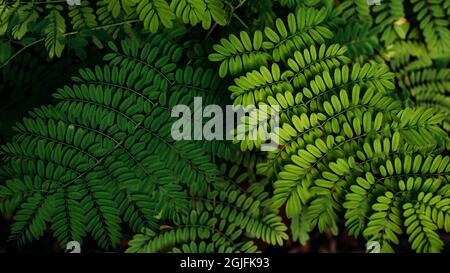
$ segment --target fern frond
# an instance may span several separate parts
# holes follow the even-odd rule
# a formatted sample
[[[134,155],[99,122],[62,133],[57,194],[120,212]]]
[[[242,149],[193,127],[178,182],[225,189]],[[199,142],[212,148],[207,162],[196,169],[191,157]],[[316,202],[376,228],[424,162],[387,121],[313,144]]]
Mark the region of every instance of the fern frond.
[[[65,20],[60,13],[62,7],[58,5],[52,5],[47,8],[50,9],[49,14],[44,18],[49,21],[44,31],[45,35],[45,46],[47,49],[50,58],[57,57],[61,57],[62,52],[65,46],[64,36],[66,29]]]
[[[242,230],[238,229],[235,225],[226,226],[222,224],[217,225],[219,218],[210,218],[206,212],[199,213],[193,210],[189,216],[183,218],[180,224],[173,227],[169,227],[157,233],[150,230],[144,230],[143,233],[135,235],[133,239],[129,242],[130,246],[126,251],[130,253],[150,253],[159,252],[174,245],[181,245],[198,240],[203,241],[206,239],[211,240],[211,243],[218,253],[253,252],[258,251],[252,241],[246,242],[236,242],[236,239],[242,234]]]
[[[449,52],[448,51],[450,44],[450,37],[449,22],[445,19],[447,15],[443,6],[445,2],[444,0],[437,1],[433,1],[425,0],[426,1],[411,0],[411,2],[414,6],[413,5],[413,10],[417,15],[417,19],[420,23],[419,26],[422,31],[429,50],[441,53]]]
[[[220,0],[174,0],[170,2],[170,6],[175,15],[179,18],[186,24],[190,24],[194,26],[201,22],[203,28],[208,30],[211,26],[213,21],[223,26],[227,24],[227,15],[226,10],[224,6],[224,2]]]
[[[336,7],[336,11],[341,14],[342,17],[347,21],[360,21],[371,24],[372,22],[372,18],[370,12],[370,8],[369,4],[367,0],[345,0]]]
[[[416,107],[406,108],[395,93],[394,75],[385,64],[369,63],[353,63],[345,56],[348,49],[337,44],[328,45],[329,53],[323,42],[319,50],[313,46],[308,49],[289,53],[292,58],[272,58],[275,63],[265,66],[234,79],[235,84],[229,88],[235,105],[252,105],[256,107],[243,121],[246,126],[245,137],[236,141],[244,151],[260,147],[263,139],[254,136],[263,134],[251,126],[258,123],[264,129],[271,128],[271,137],[275,137],[279,148],[268,153],[266,162],[260,162],[257,166],[258,173],[275,180],[271,208],[283,210],[291,221],[292,235],[303,244],[309,239],[309,232],[315,228],[322,232],[329,230],[336,236],[341,212],[345,215],[347,231],[354,236],[364,235],[365,239],[379,241],[384,252],[392,252],[404,233],[410,234],[405,223],[403,206],[415,193],[402,188],[402,179],[428,179],[423,188],[424,194],[432,191],[447,192],[449,159],[439,155],[443,150],[449,135],[440,127],[446,122],[445,114],[435,108]],[[438,80],[447,78],[446,70],[432,69],[423,59],[427,50],[412,41],[396,42],[395,48],[405,43],[409,50],[395,57],[403,72],[396,75],[404,87],[425,94],[430,89],[445,96],[446,85]],[[440,251],[442,242],[431,232],[428,241],[411,237],[412,248],[417,251]],[[278,107],[279,127],[272,127],[263,106]],[[444,210],[438,220],[436,209],[433,216],[427,209],[430,219],[439,221],[439,227],[444,227]],[[420,169],[422,155],[427,157],[427,165]],[[444,176],[442,185],[439,181],[438,176]],[[416,62],[409,61],[419,57]]]
[[[294,16],[292,13],[287,16],[287,29],[284,22],[280,19],[276,19],[276,29],[273,29],[266,27],[264,32],[267,39],[263,44],[263,49],[271,51],[274,61],[285,60],[287,56],[288,56],[296,50],[301,50],[316,43],[320,44],[332,37],[332,33],[327,26],[327,21],[328,11],[324,8],[319,10],[312,8],[299,8]]]
[[[59,89],[55,96],[60,101],[56,106],[36,108],[17,128],[18,133],[12,144],[2,147],[6,171],[2,173],[7,177],[20,177],[35,176],[50,182],[49,194],[56,200],[50,204],[57,208],[49,221],[61,245],[72,239],[81,240],[88,232],[104,248],[116,247],[119,242],[122,220],[126,220],[133,231],[137,232],[144,227],[155,229],[157,225],[156,216],[173,221],[179,220],[190,209],[185,194],[203,196],[212,188],[219,187],[218,170],[204,151],[202,145],[183,141],[175,142],[170,136],[172,120],[167,103],[176,104],[183,100],[189,105],[193,94],[182,99],[179,93],[184,90],[174,85],[176,64],[182,53],[179,48],[155,35],[153,41],[139,51],[137,44],[122,43],[121,51],[111,43],[114,52],[105,57],[112,64],[92,69],[80,69],[79,76],[72,78],[76,84]],[[20,183],[15,187],[13,181],[6,183],[1,192],[5,199],[2,208],[6,211],[15,211],[19,201],[27,198],[34,192],[26,193]],[[208,81],[212,74],[205,73],[203,89],[214,88]],[[38,210],[40,205],[35,202],[35,207],[29,207],[31,213]],[[196,75],[193,87],[203,83]],[[35,235],[26,239],[36,239],[41,232],[37,228]],[[160,42],[165,43],[165,47],[156,47]],[[198,69],[197,75],[203,76],[202,69]],[[186,79],[185,86],[190,85],[190,80]],[[186,77],[191,70],[187,68]]]
[[[376,14],[375,21],[374,21],[380,29],[381,33],[380,38],[384,43],[388,45],[393,43],[397,40],[402,40],[406,38],[410,25],[406,18],[405,12],[404,1],[388,0],[390,1],[384,1],[383,4],[375,6],[373,9]]]
[[[256,31],[252,40],[247,32],[240,32],[240,39],[233,34],[229,36],[229,39],[221,39],[221,44],[214,45],[215,53],[209,55],[210,60],[216,62],[221,62],[219,73],[220,77],[225,77],[228,70],[233,76],[256,69],[267,64],[272,59],[276,62],[287,59],[290,54],[297,50],[302,50],[312,45],[316,42],[321,43],[333,36],[327,25],[327,21],[328,11],[324,8],[320,10],[312,8],[300,8],[296,14],[290,13],[287,18],[287,28],[283,21],[278,18],[275,23],[276,29],[268,27],[264,28],[264,38],[261,31]]]
[[[98,24],[96,18],[96,16],[93,8],[89,6],[89,2],[87,1],[82,1],[80,6],[70,6],[68,15],[71,17],[72,21],[71,20],[72,25],[75,30],[88,29],[95,28]]]
[[[216,62],[221,62],[219,70],[219,74],[222,78],[226,76],[228,72],[232,75],[238,75],[245,71],[250,71],[264,65],[266,65],[271,58],[271,56],[262,49],[263,37],[262,32],[256,31],[252,38],[245,32],[240,32],[240,38],[232,34],[228,39],[221,39],[221,43],[213,46],[214,50],[218,53],[213,53],[209,55],[209,60]]]
[[[45,230],[47,221],[49,221],[54,209],[52,206],[53,196],[47,196],[38,192],[29,196],[26,201],[22,203],[21,208],[16,214],[14,218],[15,222],[11,227],[11,231],[10,240],[17,240],[20,244],[24,244],[27,241],[37,239],[42,236]]]
[[[112,1],[108,1],[104,4],[107,4],[107,8],[111,13],[114,18],[118,18],[122,13],[129,14],[131,13],[137,1],[133,0],[110,0]]]
[[[417,252],[429,252],[433,253],[440,252],[443,247],[443,243],[440,239],[438,234],[434,231],[438,228],[435,225],[428,216],[421,211],[415,208],[409,202],[403,206],[404,212],[403,214],[406,219],[405,223],[408,227],[407,232],[409,236],[409,240],[411,244],[413,249]]]
[[[167,28],[172,28],[175,16],[168,3],[164,0],[143,0],[138,3],[136,7],[136,11],[139,15],[139,19],[143,24],[144,27],[152,32],[156,32],[161,25]]]
[[[217,192],[212,192],[205,198],[201,198],[195,201],[195,205],[196,209],[191,212],[190,216],[182,218],[180,223],[175,226],[157,233],[148,230],[136,235],[130,243],[130,248],[126,251],[131,252],[157,252],[165,250],[168,247],[177,253],[181,250],[175,246],[179,245],[186,250],[188,243],[195,248],[197,240],[206,244],[211,248],[218,252],[254,252],[257,250],[252,241],[238,243],[236,239],[245,234],[251,238],[260,239],[267,243],[282,245],[283,240],[287,239],[286,228],[281,222],[281,218],[272,211],[266,212],[259,201],[250,196],[246,196],[242,191],[231,185],[228,189]]]

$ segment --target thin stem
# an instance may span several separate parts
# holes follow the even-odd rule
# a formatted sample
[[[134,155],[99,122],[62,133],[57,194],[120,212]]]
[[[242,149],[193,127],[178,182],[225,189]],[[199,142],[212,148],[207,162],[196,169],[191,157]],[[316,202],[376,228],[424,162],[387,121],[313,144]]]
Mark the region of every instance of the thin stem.
[[[28,48],[37,44],[44,41],[45,39],[46,38],[41,38],[23,47],[18,51],[6,60],[0,67],[0,69],[7,65],[10,61],[16,57]]]

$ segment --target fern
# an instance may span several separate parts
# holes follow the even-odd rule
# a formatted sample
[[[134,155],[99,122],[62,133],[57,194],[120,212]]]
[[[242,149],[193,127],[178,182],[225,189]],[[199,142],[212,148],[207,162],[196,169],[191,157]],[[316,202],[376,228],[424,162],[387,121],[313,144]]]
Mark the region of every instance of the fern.
[[[409,23],[406,19],[404,3],[401,1],[384,1],[388,3],[384,3],[374,7],[374,11],[376,12],[375,23],[379,25],[382,31],[381,40],[383,40],[386,44],[390,44],[394,42],[399,39],[405,39],[407,33],[409,28]]]
[[[217,52],[217,53],[210,54],[209,59],[216,62],[222,61],[219,70],[219,74],[222,78],[226,76],[228,72],[232,75],[234,75],[257,68],[260,66],[266,65],[271,56],[267,53],[263,51],[262,47],[263,39],[262,32],[256,31],[252,38],[245,32],[240,32],[240,39],[234,35],[230,35],[229,39],[222,39],[220,44],[215,45],[214,48]]]
[[[17,177],[1,187],[2,211],[16,214],[11,237],[23,243],[39,238],[49,222],[61,246],[70,240],[80,240],[89,233],[104,248],[117,247],[121,236],[121,223],[126,222],[133,231],[138,232],[144,227],[157,230],[157,222],[165,220],[180,223],[190,209],[190,199],[212,198],[213,189],[222,189],[217,168],[200,144],[185,142],[174,142],[170,137],[171,120],[169,107],[181,102],[188,103],[195,95],[190,88],[200,91],[205,98],[214,96],[212,92],[218,85],[210,85],[213,74],[200,68],[187,67],[183,69],[176,67],[183,53],[181,49],[160,35],[151,36],[150,42],[140,49],[136,41],[122,43],[121,48],[111,44],[112,52],[104,57],[111,64],[93,69],[80,69],[79,76],[72,78],[76,85],[59,89],[55,96],[60,101],[57,105],[35,109],[17,128],[18,134],[11,143],[3,147],[5,177]],[[251,217],[259,217],[259,201],[254,201],[238,191],[221,191],[221,201],[237,202],[232,207],[239,210],[229,212],[230,206],[221,211],[210,203],[203,205],[233,223],[238,216],[240,223],[235,223],[236,227],[249,233],[268,242],[281,244],[286,237],[281,219],[274,213],[258,220],[242,214],[254,203]],[[221,147],[223,157],[229,157],[228,147]],[[215,145],[205,148],[214,150],[219,146]]]
[[[132,13],[133,6],[135,5],[137,1],[133,0],[127,0],[123,1],[117,0],[107,1],[107,8],[111,13],[114,18],[118,17],[123,13],[129,14]]]
[[[139,15],[139,19],[143,22],[143,27],[150,29],[151,32],[156,32],[159,28],[160,24],[170,29],[173,25],[172,20],[174,19],[174,15],[170,8],[169,4],[164,0],[146,0],[144,1],[140,1],[136,8]]]
[[[201,244],[206,244],[216,252],[255,252],[257,249],[252,241],[245,242],[237,239],[243,236],[244,232],[254,238],[261,239],[265,242],[272,244],[277,244],[282,245],[287,236],[284,231],[287,229],[280,221],[280,217],[272,212],[262,212],[269,209],[263,207],[261,201],[245,194],[233,186],[224,191],[218,192],[212,192],[204,199],[198,199],[195,205],[196,209],[192,211],[189,217],[181,219],[181,222],[172,227],[165,227],[157,233],[146,230],[134,237],[130,242],[130,248],[126,251],[131,252],[158,252],[169,248],[176,252],[182,249],[200,248]]]
[[[446,114],[434,108],[406,108],[399,102],[395,92],[394,75],[385,64],[367,63],[352,63],[346,56],[348,49],[337,44],[326,46],[318,38],[309,48],[293,52],[285,50],[282,56],[272,55],[273,64],[263,66],[235,79],[235,85],[228,87],[236,105],[256,105],[256,112],[261,112],[264,105],[279,106],[280,126],[271,128],[272,136],[278,136],[278,149],[268,154],[266,162],[258,163],[258,172],[272,178],[274,184],[272,209],[282,209],[291,220],[291,228],[294,238],[304,243],[309,239],[308,232],[315,228],[322,232],[329,230],[337,236],[341,216],[346,219],[346,228],[355,236],[362,235],[368,240],[377,240],[381,242],[383,251],[390,252],[399,241],[399,234],[408,233],[412,248],[418,252],[433,252],[442,250],[443,243],[435,231],[445,226],[445,217],[443,213],[440,220],[417,202],[419,195],[437,193],[446,195],[449,176],[449,157],[438,155],[444,148],[449,136],[440,127],[446,119]],[[402,78],[411,94],[434,91],[440,93],[448,89],[445,83],[440,84],[438,79],[448,79],[446,71],[427,70],[422,72],[410,72],[407,80]],[[263,140],[245,138],[239,142],[242,150],[252,150],[261,146]],[[252,120],[251,116],[245,123],[271,126],[267,119]],[[281,48],[285,42],[280,39],[271,39],[271,48]],[[427,87],[418,87],[429,79],[434,85]],[[298,14],[310,12],[308,8],[298,8]],[[417,181],[413,192],[411,181]],[[210,59],[215,60],[215,55],[210,55]],[[283,33],[281,26],[278,32]]]
[[[332,34],[324,21],[327,15],[326,9],[317,10],[315,9],[299,9],[295,15],[291,13],[288,17],[288,29],[281,19],[276,19],[276,30],[266,27],[264,31],[264,38],[260,31],[256,31],[253,36],[253,41],[247,33],[241,32],[239,40],[234,34],[230,35],[229,40],[221,39],[221,45],[215,45],[214,49],[218,53],[214,53],[209,56],[210,61],[222,61],[219,71],[220,77],[225,77],[229,69],[231,75],[235,75],[244,71],[250,71],[253,69],[266,64],[268,60],[272,59],[278,61],[285,58],[296,50],[301,50],[311,45],[315,42],[323,42],[325,38],[330,38]]]
[[[205,213],[199,215],[194,211],[192,211],[189,218],[184,218],[182,224],[174,228],[168,227],[169,231],[164,231],[159,234],[147,231],[142,234],[137,234],[130,243],[130,248],[126,251],[133,252],[154,253],[172,245],[181,245],[181,248],[189,252],[196,248],[202,248],[203,240],[198,244],[193,243],[197,240],[211,239],[213,241],[208,244],[209,251],[221,252],[225,253],[230,252],[234,253],[239,252],[256,252],[256,247],[251,241],[246,243],[235,243],[234,241],[241,235],[242,231],[238,229],[233,225],[226,227],[222,225],[218,228],[214,227],[218,220],[217,218],[211,218]],[[178,247],[173,250],[179,252]]]
[[[211,26],[213,20],[220,25],[226,25],[226,13],[224,7],[224,3],[219,0],[198,0],[194,1],[184,0],[178,1],[171,1],[171,8],[174,12],[177,17],[182,19],[182,21],[186,24],[196,25],[197,23],[201,22],[204,29],[209,29]]]
[[[443,0],[439,1],[422,1],[412,0],[411,3],[414,4],[413,11],[417,14],[417,18],[420,22],[419,26],[423,32],[428,48],[432,50],[436,50],[438,52],[447,52],[449,44],[449,39],[450,31],[448,28],[449,25],[448,20],[445,20],[446,14],[443,6],[446,1]]]
[[[344,19],[349,20],[353,20],[366,21],[366,23],[371,23],[370,8],[369,4],[367,0],[344,0],[336,9],[341,15]]]
[[[94,9],[89,6],[89,2],[87,1],[82,1],[80,6],[73,6],[69,7],[69,15],[72,19],[72,24],[73,28],[77,30],[84,29],[90,29],[95,27],[98,26],[96,16],[94,13]]]
[[[426,44],[415,41],[403,41],[394,44],[392,50],[398,53],[391,57],[390,64],[393,70],[397,75],[397,83],[402,89],[404,93],[411,95],[415,105],[420,106],[430,107],[434,108],[437,112],[441,112],[445,114],[449,112],[448,101],[446,94],[448,89],[447,80],[448,80],[447,69],[440,64],[441,60],[441,55],[432,54],[427,48]],[[443,125],[448,132],[448,120],[447,118]]]
[[[57,5],[55,6],[47,6],[50,10],[48,14],[45,19],[49,22],[48,26],[45,28],[44,32],[46,36],[45,39],[45,45],[49,53],[49,58],[57,57],[61,57],[62,52],[64,48],[64,35],[66,26],[65,25],[65,19],[61,16],[60,11],[62,8]]]
[[[24,119],[24,125],[19,125],[17,129],[21,132],[15,143],[5,147],[5,153],[12,164],[19,158],[37,165],[30,170],[24,165],[15,171],[24,172],[24,179],[36,171],[46,182],[49,178],[55,186],[59,184],[61,188],[53,189],[49,195],[54,197],[56,210],[52,221],[52,226],[61,244],[73,238],[79,239],[89,230],[102,247],[118,245],[120,215],[129,221],[133,229],[137,231],[146,223],[150,226],[154,226],[155,220],[151,213],[159,202],[161,210],[161,204],[165,204],[166,210],[172,210],[171,203],[160,202],[158,198],[168,200],[179,197],[179,188],[169,185],[164,190],[165,194],[153,198],[149,195],[153,190],[164,186],[165,181],[174,176],[181,180],[199,182],[191,187],[192,192],[204,191],[206,180],[213,182],[215,173],[214,169],[206,170],[208,158],[197,152],[193,145],[178,143],[171,144],[167,139],[167,126],[161,127],[171,115],[161,115],[162,108],[153,109],[156,102],[152,102],[150,93],[144,91],[143,81],[137,81],[137,76],[142,75],[152,83],[151,72],[133,73],[125,67],[107,66],[93,70],[80,70],[80,77],[74,78],[78,85],[62,89],[55,95],[61,102],[57,106],[38,109],[31,115],[34,119]],[[12,191],[6,186],[3,198],[12,199],[21,192]],[[178,158],[186,162],[181,165],[172,160],[165,161],[170,165],[161,163],[163,158]],[[149,115],[145,121],[143,113],[160,116],[154,123]],[[36,151],[40,159],[33,159],[32,150]],[[89,119],[91,114],[98,115],[96,121]],[[49,126],[48,130],[41,131],[43,123]],[[119,122],[115,128],[108,128],[111,123]],[[31,150],[24,149],[24,145],[30,145]],[[174,175],[182,168],[181,176]],[[143,149],[149,144],[152,149],[148,150]],[[176,207],[174,212],[184,208]],[[155,171],[155,175],[150,175],[151,170]],[[197,172],[190,168],[199,168]],[[151,155],[160,152],[159,156]],[[125,83],[125,75],[129,75]],[[157,138],[151,139],[150,134]],[[124,43],[125,50],[129,50]]]
[[[33,5],[29,4],[21,5],[20,2],[16,2],[9,6],[5,2],[7,1],[2,1],[0,7],[1,14],[0,23],[0,34],[5,34],[10,27],[11,33],[15,39],[22,39],[26,34],[30,30],[31,24],[35,22],[37,18],[37,12],[33,10]],[[12,26],[9,22],[14,18],[19,18],[19,23]]]

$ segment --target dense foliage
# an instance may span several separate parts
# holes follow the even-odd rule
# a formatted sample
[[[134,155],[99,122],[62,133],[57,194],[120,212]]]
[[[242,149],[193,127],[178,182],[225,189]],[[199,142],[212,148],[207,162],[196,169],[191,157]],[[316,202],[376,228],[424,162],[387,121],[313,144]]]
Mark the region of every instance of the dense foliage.
[[[0,1],[0,64],[2,71],[1,95],[8,103],[2,103],[1,125],[4,130],[30,107],[50,102],[26,113],[25,118],[14,126],[14,134],[2,133],[6,143],[1,147],[0,186],[0,210],[6,218],[11,218],[9,241],[23,246],[50,234],[62,249],[68,241],[95,241],[98,249],[124,250],[121,241],[129,240],[126,252],[256,252],[291,244],[307,244],[314,232],[338,235],[343,232],[366,241],[378,241],[383,252],[394,252],[405,241],[415,252],[439,252],[448,247],[441,238],[450,232],[450,158],[448,154],[450,122],[450,57],[450,0],[388,0],[372,6],[365,0],[121,0],[81,1],[81,5],[68,5],[66,1]],[[275,151],[261,152],[261,138],[229,141],[188,140],[176,141],[171,137],[172,108],[179,104],[194,106],[194,97],[201,97],[204,105],[256,105],[255,114],[243,119],[244,123],[270,129],[279,140]],[[264,113],[265,106],[278,106],[280,122],[277,128]]]

